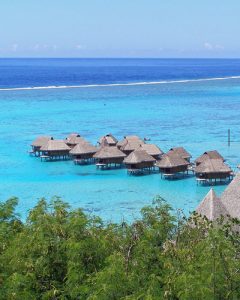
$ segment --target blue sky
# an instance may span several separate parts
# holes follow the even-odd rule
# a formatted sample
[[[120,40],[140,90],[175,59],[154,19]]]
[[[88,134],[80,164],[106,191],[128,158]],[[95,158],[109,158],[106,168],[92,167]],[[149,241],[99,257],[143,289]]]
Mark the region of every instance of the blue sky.
[[[29,0],[0,0],[0,57],[7,57],[240,57],[240,42],[239,38],[240,26],[240,1],[234,0],[225,1],[207,0],[196,1],[192,0],[110,0],[43,0],[39,1]]]

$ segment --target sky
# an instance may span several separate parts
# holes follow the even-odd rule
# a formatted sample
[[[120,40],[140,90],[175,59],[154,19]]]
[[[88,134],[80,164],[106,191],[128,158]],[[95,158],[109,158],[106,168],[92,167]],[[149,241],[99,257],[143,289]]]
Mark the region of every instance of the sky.
[[[205,58],[220,57],[227,58],[240,57],[240,41],[239,37],[240,27],[240,0],[232,0],[139,0],[43,0],[39,1],[29,0],[0,0],[0,57],[164,57],[188,57]]]

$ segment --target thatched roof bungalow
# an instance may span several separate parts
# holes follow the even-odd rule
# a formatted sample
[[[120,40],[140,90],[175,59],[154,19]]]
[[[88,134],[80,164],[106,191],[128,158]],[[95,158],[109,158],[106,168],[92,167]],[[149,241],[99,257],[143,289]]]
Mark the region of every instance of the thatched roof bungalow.
[[[97,160],[98,164],[102,164],[109,165],[113,164],[117,165],[122,164],[124,159],[126,156],[124,153],[115,146],[103,146],[92,156]]]
[[[183,172],[185,172],[188,170],[189,162],[177,155],[165,154],[164,154],[161,159],[162,160],[157,161],[156,166],[159,167],[160,172],[162,173],[171,175]]]
[[[136,150],[132,152],[124,159],[123,163],[124,162],[128,170],[129,169],[142,169],[147,168],[149,169],[153,167],[156,161],[156,159],[150,155],[144,150]]]
[[[116,146],[118,142],[118,141],[112,134],[108,134],[104,136],[99,139],[98,143],[103,146]]]
[[[46,144],[49,140],[53,140],[53,137],[47,136],[40,136],[38,137],[33,141],[31,145],[34,152],[39,152],[41,147]]]
[[[54,157],[57,158],[64,158],[68,157],[69,153],[69,152],[71,149],[65,142],[64,140],[50,140],[40,148],[40,150],[46,156],[48,156],[52,158]]]
[[[211,150],[213,151],[207,151],[205,152],[195,160],[195,164],[198,165],[206,160],[211,159],[219,159],[223,161],[224,161],[224,159],[220,153],[216,150]]]
[[[174,147],[176,148],[172,148],[166,153],[169,155],[175,155],[181,157],[183,159],[187,160],[189,163],[191,158],[192,157],[190,153],[188,151],[187,152],[185,148],[181,147]]]
[[[69,153],[75,158],[73,159],[88,159],[93,158],[93,156],[98,150],[98,148],[90,144],[86,143],[79,143],[72,149],[71,149]]]
[[[199,179],[207,180],[218,179],[226,179],[231,177],[232,171],[230,167],[226,164],[224,163],[222,159],[208,159],[203,161],[203,162],[196,166],[195,171],[196,177]]]
[[[164,153],[157,145],[153,144],[141,144],[139,148],[137,149],[141,150],[145,150],[146,152],[157,160],[159,160]]]

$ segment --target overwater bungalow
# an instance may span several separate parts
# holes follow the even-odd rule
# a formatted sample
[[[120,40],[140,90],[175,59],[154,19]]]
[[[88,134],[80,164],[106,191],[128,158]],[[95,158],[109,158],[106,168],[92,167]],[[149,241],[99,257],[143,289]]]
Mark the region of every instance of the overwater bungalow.
[[[195,160],[195,162],[196,166],[197,166],[204,161],[210,159],[219,159],[223,161],[224,161],[224,159],[220,153],[216,150],[210,150],[212,151],[207,151],[205,152]]]
[[[140,150],[145,150],[146,152],[157,160],[159,160],[164,153],[157,145],[153,144],[141,144],[139,148],[139,150],[142,149]]]
[[[228,216],[240,220],[240,174],[237,174],[231,182],[224,191],[220,197],[217,196],[212,188],[198,206],[195,211],[200,215],[205,217],[211,221],[214,221],[221,216],[226,217]],[[239,232],[239,225],[238,230]]]
[[[69,154],[73,157],[75,165],[76,164],[83,164],[87,163],[95,161],[94,160],[93,156],[98,150],[98,148],[90,144],[86,143],[78,143],[74,148],[70,150]]]
[[[88,143],[85,139],[78,134],[77,133],[73,133],[71,134],[66,138],[65,142],[69,147],[74,148],[77,144],[84,143]]]
[[[69,158],[69,152],[71,149],[65,142],[64,140],[50,140],[40,148],[41,153],[42,151],[41,160],[65,159]]]
[[[118,141],[112,134],[108,134],[100,138],[98,142],[100,144],[98,145],[107,146],[116,146],[118,142]]]
[[[189,163],[191,158],[192,157],[190,153],[188,151],[187,152],[185,148],[181,147],[173,147],[175,148],[171,148],[166,154],[172,155],[176,155],[182,158],[183,159],[187,160]]]
[[[138,142],[140,144],[144,144],[145,142],[139,137],[135,135],[131,135],[127,136],[123,136],[125,137],[120,141],[117,143],[117,147],[120,149],[129,142]]]
[[[32,149],[33,150],[29,153],[32,154],[33,154],[37,156],[41,155],[41,153],[40,148],[44,145],[50,140],[53,140],[53,137],[47,136],[40,136],[38,137],[33,141],[31,145]]]
[[[141,149],[142,150],[136,150],[132,152],[125,158],[123,162],[126,166],[129,174],[137,174],[142,173],[147,170],[150,173],[151,170],[154,169],[154,165],[156,161],[156,159],[147,153],[145,150]]]
[[[188,173],[188,167],[190,163],[186,160],[177,155],[173,154],[164,154],[160,160],[158,161],[157,161],[156,165],[164,178],[168,178],[170,179],[174,178],[179,175],[183,175],[186,173]]]
[[[113,166],[115,167],[119,167],[122,165],[123,161],[126,156],[126,154],[125,154],[115,146],[104,146],[100,148],[93,156],[97,161],[96,165],[98,168],[105,169],[109,168]]]
[[[228,165],[224,163],[222,159],[207,159],[202,162],[196,166],[195,171],[197,182],[200,183],[205,184],[203,183],[211,184],[215,183],[218,181],[226,181],[232,179],[233,173],[231,169]]]

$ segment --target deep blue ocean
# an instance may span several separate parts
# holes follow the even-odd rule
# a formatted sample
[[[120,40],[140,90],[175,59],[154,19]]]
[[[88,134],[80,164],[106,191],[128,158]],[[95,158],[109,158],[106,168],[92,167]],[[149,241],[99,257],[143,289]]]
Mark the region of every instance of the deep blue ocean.
[[[210,188],[197,185],[194,177],[173,181],[162,180],[159,174],[135,177],[127,175],[126,169],[104,171],[96,170],[95,166],[75,166],[72,161],[56,162],[42,162],[38,159],[28,155],[29,145],[36,136],[46,134],[59,138],[65,138],[70,132],[78,132],[95,145],[99,137],[110,132],[120,139],[125,135],[136,134],[142,137],[148,137],[165,151],[174,146],[184,146],[195,158],[206,150],[218,149],[235,171],[240,159],[240,60],[232,59],[221,60],[205,59],[0,59],[0,135],[2,140],[0,150],[0,200],[4,201],[12,196],[19,196],[18,210],[24,218],[27,211],[33,207],[39,198],[44,197],[48,199],[55,195],[60,196],[74,207],[82,207],[86,212],[99,215],[106,220],[118,221],[124,219],[131,220],[139,215],[140,208],[151,203],[154,196],[159,195],[166,199],[175,209],[180,208],[186,213],[193,210]],[[231,129],[231,147],[227,145],[227,129]],[[216,190],[219,195],[226,186],[216,186]]]

